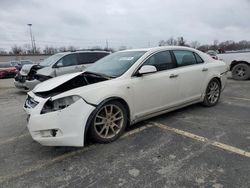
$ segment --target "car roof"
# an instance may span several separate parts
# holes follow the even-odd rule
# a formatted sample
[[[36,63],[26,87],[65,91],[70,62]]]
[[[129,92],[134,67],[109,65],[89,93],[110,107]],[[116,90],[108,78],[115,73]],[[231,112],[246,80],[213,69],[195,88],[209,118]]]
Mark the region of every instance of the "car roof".
[[[112,52],[97,50],[80,50],[78,51],[79,50],[75,51],[62,52],[56,53],[58,54],[67,55],[67,54],[82,53],[105,53],[109,54]]]
[[[154,52],[164,50],[185,50],[198,51],[194,49],[189,47],[181,46],[162,46],[160,47],[144,48],[140,49],[136,49],[124,50],[125,51],[141,51],[150,52]]]

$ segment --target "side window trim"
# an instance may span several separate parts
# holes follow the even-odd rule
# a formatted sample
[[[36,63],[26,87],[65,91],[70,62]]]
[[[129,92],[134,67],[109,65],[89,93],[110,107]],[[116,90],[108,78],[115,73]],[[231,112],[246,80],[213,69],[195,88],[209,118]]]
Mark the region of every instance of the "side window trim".
[[[77,64],[73,65],[69,65],[65,66],[65,65],[61,67],[65,67],[76,66],[78,65],[78,61],[77,54],[76,53],[72,53],[70,54],[65,55],[58,60],[55,64],[56,65],[55,68],[58,68],[57,65],[62,59],[68,57],[66,56],[74,55],[77,61]]]
[[[192,66],[199,65],[205,62],[197,53],[189,50],[183,50],[177,49],[175,50],[171,50],[173,55],[176,62],[176,68],[179,68],[188,66]],[[195,59],[195,64],[185,65],[182,66],[178,65],[176,57],[174,53],[174,51],[184,51],[192,53]],[[202,60],[202,63],[198,63],[198,61],[196,55]]]
[[[52,68],[58,68],[57,65],[59,62],[60,61],[62,61],[60,60],[66,56],[65,54],[64,56],[63,56],[55,62],[52,66]]]
[[[199,56],[201,55],[196,54],[198,53],[193,52],[194,55],[196,60],[196,64],[200,64],[204,63],[204,60]],[[203,61],[200,63],[198,62],[197,57],[197,56]]]
[[[131,77],[135,77],[140,69],[149,58],[150,60],[150,58],[158,53],[163,52],[168,52],[170,53],[172,62],[174,66],[173,68],[164,70],[158,71],[152,74],[155,74],[159,72],[168,71],[173,69],[178,68],[177,65],[176,61],[173,54],[172,55],[172,50],[160,50],[162,51],[153,52],[155,53],[151,54],[145,58],[135,70],[132,75]]]

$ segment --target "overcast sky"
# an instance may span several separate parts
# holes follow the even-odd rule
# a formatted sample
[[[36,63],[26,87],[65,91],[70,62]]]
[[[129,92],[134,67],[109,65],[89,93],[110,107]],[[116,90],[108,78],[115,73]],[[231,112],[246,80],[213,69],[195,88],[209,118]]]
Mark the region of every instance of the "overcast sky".
[[[15,44],[19,45],[30,44],[30,38],[27,23],[33,23],[32,28],[37,45],[43,48],[46,44],[50,46],[66,46],[73,45],[81,48],[95,46],[105,46],[105,40],[108,40],[109,46],[117,48],[122,45],[129,47],[136,48],[152,46],[156,46],[161,39],[165,40],[171,37],[183,36],[189,42],[196,40],[202,43],[212,43],[216,39],[220,41],[229,40],[250,40],[250,0],[87,0],[4,0],[0,0],[0,48],[8,49]]]

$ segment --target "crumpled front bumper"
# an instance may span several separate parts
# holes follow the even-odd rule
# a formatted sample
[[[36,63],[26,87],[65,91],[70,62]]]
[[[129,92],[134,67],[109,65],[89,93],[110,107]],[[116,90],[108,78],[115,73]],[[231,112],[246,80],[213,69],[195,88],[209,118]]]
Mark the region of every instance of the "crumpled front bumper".
[[[72,146],[79,147],[84,146],[84,142],[85,128],[88,118],[95,108],[94,106],[88,104],[82,99],[80,99],[71,105],[63,109],[58,111],[41,114],[41,110],[48,99],[44,99],[36,96],[31,98],[38,103],[34,108],[31,108],[28,103],[24,105],[24,109],[27,113],[29,118],[28,117],[28,122],[27,126],[30,133],[33,139],[43,145],[48,146]]]

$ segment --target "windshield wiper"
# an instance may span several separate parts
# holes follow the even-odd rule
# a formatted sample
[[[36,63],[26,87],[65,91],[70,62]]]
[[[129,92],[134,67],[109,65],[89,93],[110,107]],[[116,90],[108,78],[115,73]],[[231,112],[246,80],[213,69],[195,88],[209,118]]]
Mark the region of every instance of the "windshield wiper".
[[[113,78],[117,78],[114,76],[107,75],[105,74],[93,72],[87,71],[83,73],[86,74],[91,75],[91,74],[96,76],[104,78],[109,80]]]

